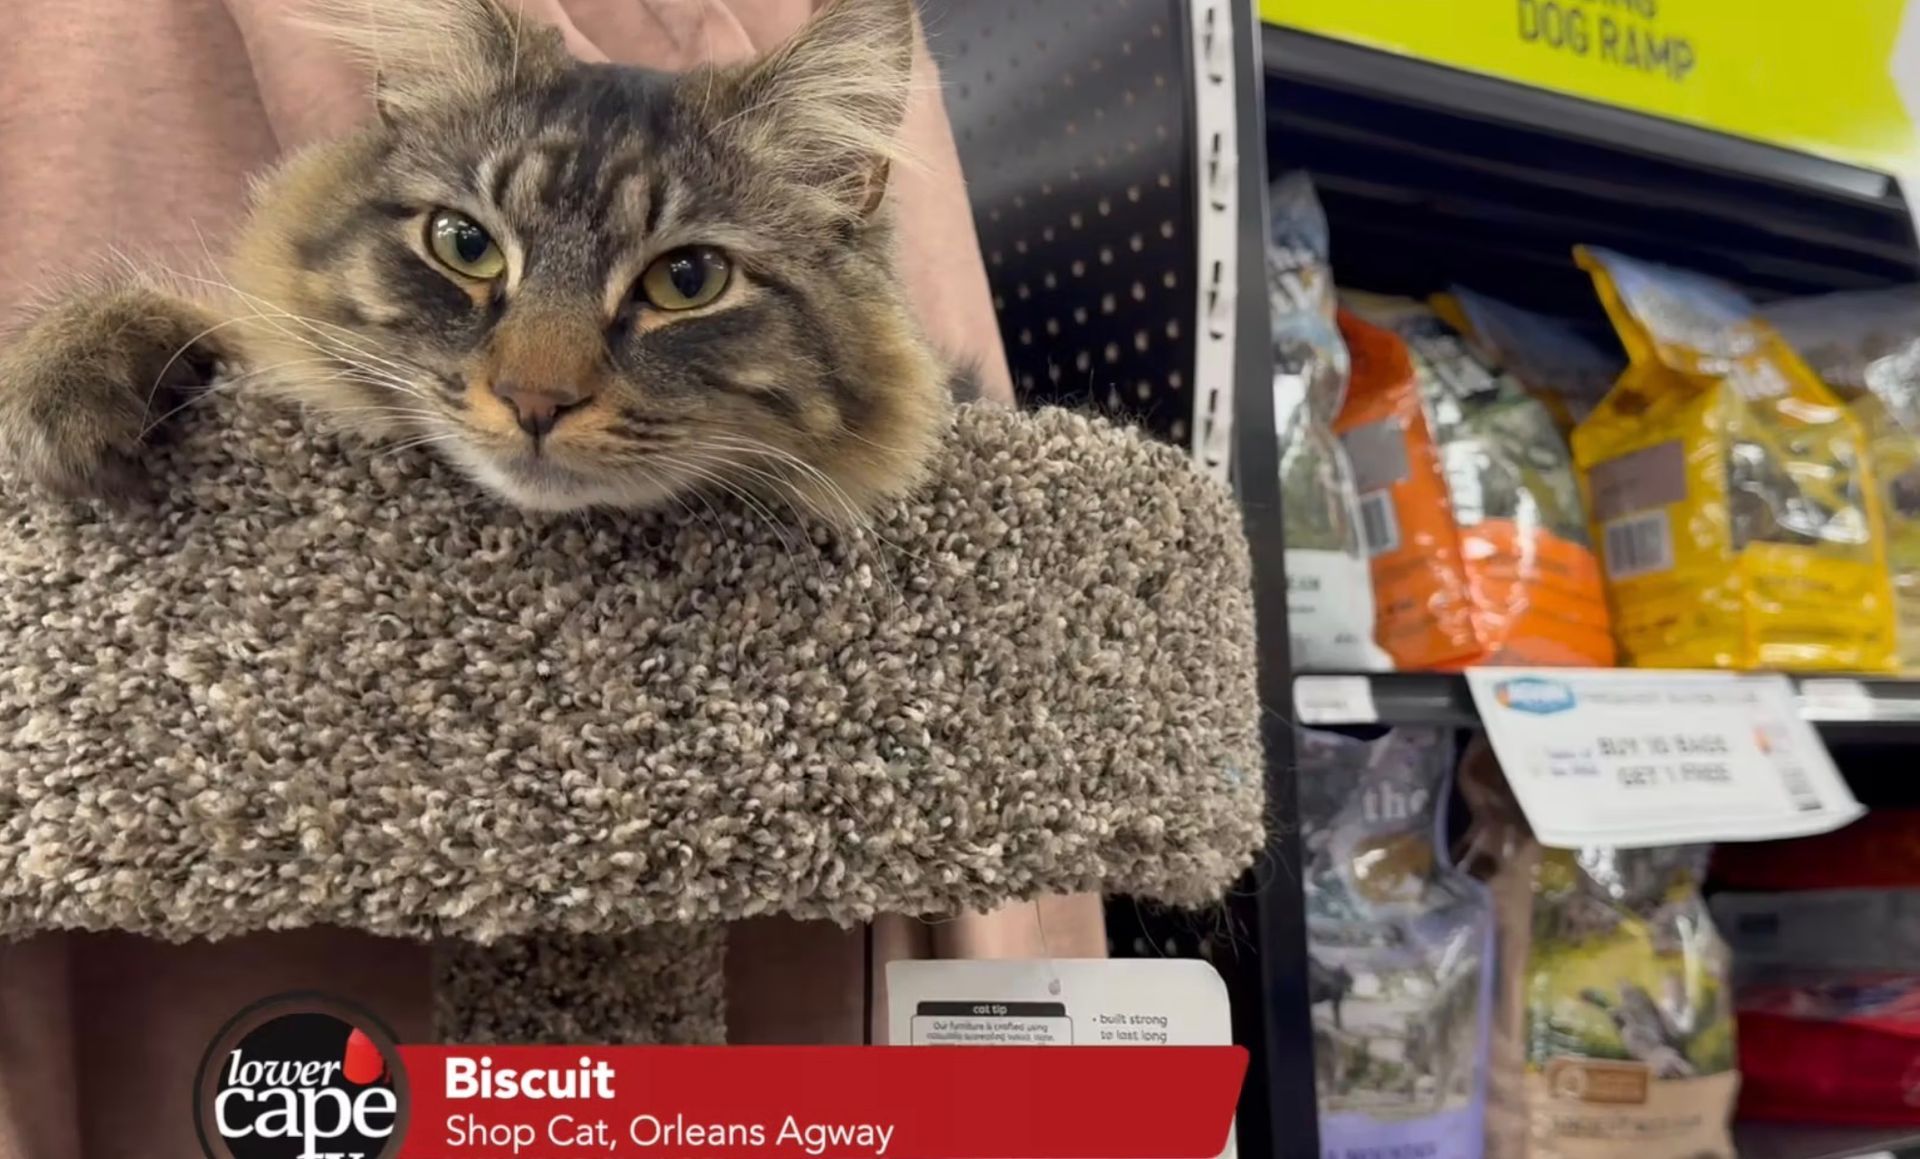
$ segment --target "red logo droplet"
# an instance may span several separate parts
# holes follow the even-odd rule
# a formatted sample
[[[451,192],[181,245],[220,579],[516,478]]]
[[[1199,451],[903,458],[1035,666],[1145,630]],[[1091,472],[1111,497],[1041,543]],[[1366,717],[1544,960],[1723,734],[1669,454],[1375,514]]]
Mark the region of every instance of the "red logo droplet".
[[[377,1045],[360,1029],[356,1027],[351,1032],[346,1042],[342,1072],[347,1081],[360,1085],[366,1085],[378,1081],[386,1074],[386,1062]]]

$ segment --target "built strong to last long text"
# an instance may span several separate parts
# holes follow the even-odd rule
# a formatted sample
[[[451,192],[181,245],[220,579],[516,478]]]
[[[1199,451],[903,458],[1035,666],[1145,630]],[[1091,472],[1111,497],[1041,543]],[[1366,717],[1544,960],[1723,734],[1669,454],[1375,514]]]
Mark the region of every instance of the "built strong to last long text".
[[[1098,1012],[1089,1016],[1069,1017],[1063,1003],[1039,1002],[920,1002],[911,1023],[911,1042],[916,1045],[1165,1045],[1169,1040],[1169,1021],[1167,1015],[1124,1012]]]

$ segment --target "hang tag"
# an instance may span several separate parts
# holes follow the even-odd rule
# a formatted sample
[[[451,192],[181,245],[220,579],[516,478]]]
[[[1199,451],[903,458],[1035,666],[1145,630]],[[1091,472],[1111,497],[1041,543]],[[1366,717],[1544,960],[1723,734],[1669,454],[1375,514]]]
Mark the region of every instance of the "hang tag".
[[[1784,676],[1647,670],[1470,669],[1466,677],[1491,745],[1539,841],[1550,847],[1612,846],[1626,848],[1805,836],[1840,828],[1863,813],[1811,725],[1800,715],[1792,684]]]
[[[895,960],[886,965],[890,1043],[895,1045],[1046,1046],[1219,1046],[1233,1043],[1227,990],[1217,971],[1205,961],[1173,959],[1031,959],[1027,960]],[[1221,1159],[1237,1159],[1237,1144],[1231,1131]]]
[[[1173,959],[1035,959],[1031,960],[898,960],[887,964],[890,1043],[908,1045],[1074,1045],[1157,1046],[1230,1045],[1232,1041],[1227,992],[1217,972],[1206,961]]]

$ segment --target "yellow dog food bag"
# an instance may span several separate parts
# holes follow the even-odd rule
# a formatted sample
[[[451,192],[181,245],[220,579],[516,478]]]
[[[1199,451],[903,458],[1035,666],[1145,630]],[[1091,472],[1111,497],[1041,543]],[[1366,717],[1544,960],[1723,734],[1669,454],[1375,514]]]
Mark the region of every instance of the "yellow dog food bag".
[[[1573,455],[1586,483],[1623,661],[1637,666],[1887,671],[1895,666],[1895,618],[1881,508],[1860,423],[1736,289],[1707,277],[1582,246],[1575,257],[1590,274],[1630,360],[1618,384],[1572,434]]]
[[[1920,673],[1920,287],[1838,293],[1769,304],[1762,313],[1853,412],[1867,434],[1871,468],[1880,489],[1896,609],[1899,662],[1903,673]]]

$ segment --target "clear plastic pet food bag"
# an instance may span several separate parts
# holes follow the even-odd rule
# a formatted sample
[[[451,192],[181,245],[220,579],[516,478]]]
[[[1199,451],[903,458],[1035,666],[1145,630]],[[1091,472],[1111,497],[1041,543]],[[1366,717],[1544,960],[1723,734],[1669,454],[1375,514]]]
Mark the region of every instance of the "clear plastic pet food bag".
[[[1307,176],[1294,172],[1275,184],[1270,197],[1271,217],[1267,254],[1275,367],[1273,384],[1285,525],[1292,663],[1301,670],[1369,670],[1388,666],[1387,656],[1374,643],[1375,613],[1369,564],[1361,546],[1355,484],[1347,453],[1330,426],[1346,395],[1349,367],[1348,352],[1334,321],[1334,288],[1328,260],[1328,225]]]
[[[1326,1156],[1418,1154],[1436,1159],[1481,1159],[1493,958],[1493,913],[1485,889],[1436,858],[1436,822],[1451,766],[1451,737],[1443,731],[1409,729],[1367,743],[1320,732],[1301,734],[1299,806],[1305,843],[1310,982],[1322,1150]]]

